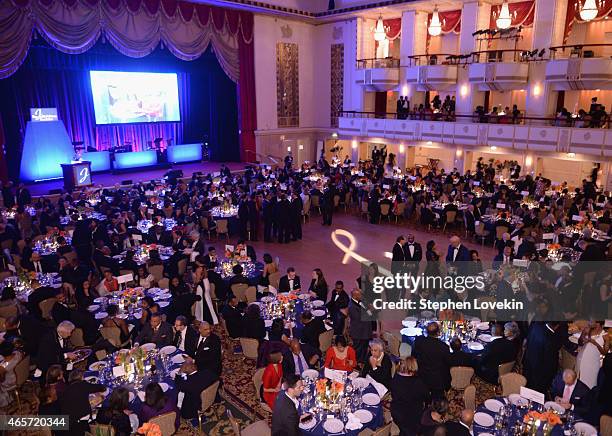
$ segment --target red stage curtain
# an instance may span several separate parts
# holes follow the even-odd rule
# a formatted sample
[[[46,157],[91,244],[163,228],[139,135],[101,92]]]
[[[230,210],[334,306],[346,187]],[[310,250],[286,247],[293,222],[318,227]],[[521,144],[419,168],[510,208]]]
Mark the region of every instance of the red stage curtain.
[[[513,3],[509,3],[508,6],[511,18],[511,26],[516,27],[521,26],[526,27],[530,27],[533,25],[535,12],[535,0],[530,0],[528,1]],[[502,5],[494,5],[491,7],[490,24],[489,29],[497,29],[496,20],[501,10]]]
[[[441,22],[442,26],[442,34],[453,32],[454,33],[459,34],[461,29],[461,21],[462,11],[460,10],[451,11],[439,12],[439,18]],[[428,16],[428,28],[430,24],[433,14],[429,13]]]
[[[238,38],[239,46],[240,79],[238,84],[240,140],[241,150],[241,161],[254,162],[256,159],[256,153],[255,130],[257,129],[256,106],[254,54],[253,31],[253,13],[239,12],[239,19],[242,25],[242,38]]]
[[[564,37],[563,42],[565,43],[571,32],[574,23],[577,22],[585,22],[580,19],[579,10],[580,12],[580,5],[584,4],[583,0],[579,3],[578,1],[574,1],[570,0],[568,3],[564,32]],[[592,21],[598,21],[604,19],[609,16],[612,12],[612,0],[603,0],[603,7],[600,8],[597,17]]]
[[[391,19],[383,20],[383,24],[385,28],[389,28],[386,32],[387,39],[391,41],[397,39],[401,34],[401,18],[397,18],[395,19]]]

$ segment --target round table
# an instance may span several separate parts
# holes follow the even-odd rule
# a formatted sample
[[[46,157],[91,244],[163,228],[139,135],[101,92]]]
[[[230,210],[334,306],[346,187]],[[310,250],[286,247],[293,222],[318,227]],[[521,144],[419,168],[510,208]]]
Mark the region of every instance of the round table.
[[[134,324],[138,322],[142,316],[142,310],[140,307],[140,301],[146,296],[152,297],[154,301],[158,303],[163,314],[172,301],[172,295],[168,289],[152,288],[146,290],[141,287],[129,288],[123,291],[118,291],[107,296],[94,299],[94,303],[88,307],[89,312],[93,313],[96,320],[102,322],[108,315],[106,312],[107,305],[114,304],[120,308],[117,317],[124,319],[130,324]],[[125,305],[127,299],[130,303],[126,309]]]
[[[328,316],[327,308],[322,300],[312,300],[308,294],[301,294],[295,298],[294,308],[289,314],[289,319],[285,315],[286,311],[282,308],[283,304],[279,299],[289,298],[292,293],[281,293],[276,296],[271,295],[262,297],[257,303],[261,309],[261,313],[267,329],[271,327],[272,323],[275,318],[282,318],[287,322],[293,323],[293,336],[297,338],[301,338],[301,332],[304,326],[301,321],[301,314],[307,310],[311,311],[315,318],[320,318],[326,320]]]
[[[33,251],[36,252],[42,256],[51,256],[57,254],[57,249],[59,245],[56,240],[58,236],[63,236],[65,239],[67,245],[70,246],[73,239],[65,232],[61,232],[57,235],[50,235],[40,240],[37,240],[34,244]]]
[[[215,270],[225,282],[229,285],[229,283],[234,274],[232,270],[234,265],[240,265],[243,269],[243,275],[247,278],[249,286],[257,286],[260,282],[261,277],[263,273],[263,263],[259,262],[253,262],[249,260],[236,260],[227,258],[223,258],[218,260]]]
[[[54,288],[61,288],[62,284],[62,280],[59,274],[55,272],[51,273],[37,273],[31,272],[21,276],[11,276],[6,278],[0,282],[0,290],[8,286],[12,287],[16,294],[17,299],[27,304],[29,295],[33,292],[30,280],[35,279],[39,282],[41,286],[48,286]]]

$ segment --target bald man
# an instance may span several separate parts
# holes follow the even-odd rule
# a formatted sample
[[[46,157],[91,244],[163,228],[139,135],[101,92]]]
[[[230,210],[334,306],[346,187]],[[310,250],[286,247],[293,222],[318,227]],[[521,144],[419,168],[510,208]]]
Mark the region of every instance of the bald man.
[[[466,409],[463,409],[461,413],[459,422],[451,421],[446,423],[447,434],[455,436],[470,436],[472,431],[472,427],[474,416],[474,411]]]
[[[572,410],[582,417],[585,417],[590,406],[589,401],[589,389],[587,385],[578,379],[575,371],[571,369],[565,369],[562,373],[558,374],[553,381],[551,388],[551,394],[555,401],[567,410]]]

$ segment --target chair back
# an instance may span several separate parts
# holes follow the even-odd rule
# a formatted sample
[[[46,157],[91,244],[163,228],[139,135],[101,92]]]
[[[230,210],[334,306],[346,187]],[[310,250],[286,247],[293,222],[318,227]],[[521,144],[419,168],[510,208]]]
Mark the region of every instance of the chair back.
[[[491,320],[495,319],[495,312],[493,309],[489,308],[484,308],[480,310],[481,312],[481,319],[484,321]],[[479,304],[483,304],[480,302],[486,302],[484,301],[492,302],[496,302],[495,298],[490,296],[485,296],[487,297],[480,297],[478,298]]]
[[[385,203],[380,205],[380,211],[382,216],[388,216],[390,211],[391,205]]]
[[[392,422],[389,422],[389,423],[380,428],[376,430],[372,433],[372,436],[390,436],[391,434]]]
[[[337,208],[339,206],[340,200],[340,196],[339,194],[335,194],[333,198],[333,202],[334,208]]]
[[[26,356],[18,362],[14,369],[16,380],[16,387],[20,387],[27,381],[29,377],[30,367],[30,356]]]
[[[153,418],[151,418],[148,422],[158,425],[161,431],[162,436],[170,436],[175,433],[176,412],[169,412],[157,416]]]
[[[320,196],[318,195],[312,195],[311,198],[311,203],[312,207],[320,207]]]
[[[576,365],[576,356],[573,355],[568,351],[565,348],[561,348],[560,353],[560,367],[563,369],[570,369],[574,370]]]
[[[0,318],[8,319],[9,318],[15,316],[17,316],[18,313],[17,306],[2,306],[4,307],[0,307]]]
[[[485,226],[484,222],[480,221],[475,227],[475,234],[479,236],[485,236]]]
[[[100,332],[103,338],[109,341],[113,346],[118,347],[121,345],[121,338],[120,340],[121,331],[119,327],[112,326],[108,327],[100,327]]]
[[[507,374],[511,372],[514,367],[515,363],[515,361],[510,361],[512,362],[503,363],[498,366],[498,373],[500,377],[505,374]]]
[[[156,282],[159,282],[163,277],[163,269],[164,269],[163,265],[153,265],[148,268],[150,273],[152,274],[155,279]]]
[[[361,212],[363,213],[367,213],[369,212],[369,208],[368,203],[367,201],[362,201],[361,206]]]
[[[241,347],[243,352],[244,356],[250,359],[257,360],[258,356],[258,349],[259,343],[257,339],[251,338],[246,338],[243,337],[239,338]]]
[[[112,425],[94,424],[90,424],[90,432],[92,436],[115,436],[115,431]]]
[[[240,426],[238,422],[231,412],[228,408],[226,412],[231,426],[233,433],[234,431],[234,436],[240,436],[241,432],[240,431]]]
[[[400,353],[401,341],[397,336],[390,332],[383,332],[383,338],[387,343],[390,354],[399,358],[400,357]]]
[[[68,252],[63,255],[67,260],[69,264],[73,261],[72,260],[77,258],[77,254],[75,251],[72,251]]]
[[[520,394],[520,387],[526,386],[527,381],[525,377],[518,373],[510,372],[499,377],[502,388],[502,394],[505,398],[511,394]]]
[[[72,333],[70,337],[70,341],[73,346],[78,347],[84,347],[85,345],[83,335],[83,330],[80,328],[75,328]]]
[[[456,211],[448,210],[446,212],[446,224],[451,224],[455,222],[456,217],[457,213]]]
[[[273,288],[278,289],[281,275],[280,272],[276,272],[275,273],[271,273],[268,277],[270,286],[275,287]]]
[[[450,371],[451,375],[451,385],[454,389],[461,390],[465,389],[471,382],[472,378],[474,374],[474,369],[470,367],[456,366],[458,367],[451,367]]]
[[[162,289],[168,289],[169,287],[169,279],[167,278],[163,278],[159,280],[158,281],[158,287]]]
[[[20,239],[17,243],[17,247],[19,255],[22,255],[25,247],[26,243],[24,239]]]
[[[465,388],[463,395],[464,404],[464,408],[470,410],[474,411],[476,408],[476,388],[475,386],[470,384],[470,385]]]
[[[599,230],[607,234],[610,228],[610,224],[604,223],[599,223],[598,226]]]
[[[334,329],[331,329],[319,334],[319,340],[320,350],[324,353],[331,347],[334,333]]]
[[[600,434],[603,435],[612,435],[612,416],[606,415],[602,415],[600,419]]]
[[[216,221],[216,230],[218,234],[227,234],[228,232],[228,220],[222,219]]]
[[[509,231],[508,227],[504,226],[499,226],[497,227],[496,228],[496,238],[497,240],[501,240],[503,236],[504,233],[508,233]]]
[[[405,211],[406,205],[406,203],[402,203],[404,202],[398,204],[393,214],[399,217],[403,216]]]
[[[245,292],[245,297],[248,305],[249,304],[255,302],[257,299],[257,288],[253,286],[248,286]]]
[[[263,384],[263,374],[265,370],[265,366],[261,368],[257,369],[253,375],[252,380],[254,385],[256,398],[258,403],[262,402],[261,393],[261,388]]]
[[[204,412],[210,408],[214,404],[220,382],[217,381],[205,389],[201,393],[201,412]]]
[[[178,261],[178,273],[181,278],[184,274],[185,274],[187,266],[187,259],[182,259]]]
[[[54,298],[49,298],[39,302],[39,308],[41,312],[42,316],[43,319],[48,320],[46,319],[51,319],[51,313],[53,305],[56,303],[57,299],[53,297]]]
[[[249,286],[246,284],[242,283],[232,284],[231,289],[232,293],[236,296],[238,300],[242,302],[246,300],[246,292]]]
[[[310,196],[308,196],[303,203],[302,211],[302,215],[307,216],[309,215],[310,211],[311,203]]]

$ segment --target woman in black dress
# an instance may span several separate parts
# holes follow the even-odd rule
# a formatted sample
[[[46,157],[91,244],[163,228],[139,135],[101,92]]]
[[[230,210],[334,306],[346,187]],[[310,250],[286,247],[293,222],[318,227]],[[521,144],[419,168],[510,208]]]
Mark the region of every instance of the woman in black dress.
[[[419,427],[419,422],[423,413],[425,401],[427,400],[429,390],[425,383],[417,374],[418,370],[418,366],[416,358],[412,357],[408,357],[400,362],[398,371],[393,378],[390,388],[392,397],[391,406],[391,414],[395,423],[397,424],[400,430],[400,436],[411,436],[416,435]]]
[[[128,436],[132,434],[132,428],[128,414],[129,402],[129,395],[128,390],[122,387],[118,387],[113,390],[109,398],[108,406],[101,409],[98,413],[96,418],[97,422],[101,424],[110,425],[114,428],[116,436]]]
[[[311,294],[314,297],[325,302],[327,301],[328,293],[328,286],[321,269],[317,268],[313,270],[312,278],[313,277],[308,290]]]

